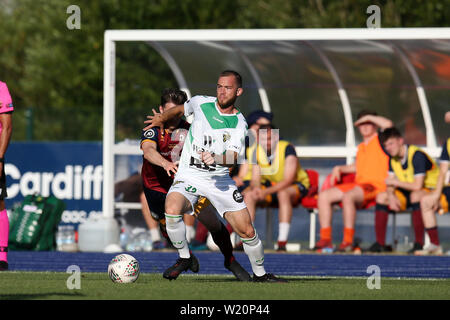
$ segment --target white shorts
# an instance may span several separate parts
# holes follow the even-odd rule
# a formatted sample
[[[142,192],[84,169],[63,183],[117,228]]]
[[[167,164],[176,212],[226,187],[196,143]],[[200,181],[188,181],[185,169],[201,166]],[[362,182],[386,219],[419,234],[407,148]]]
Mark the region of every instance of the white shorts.
[[[177,175],[168,193],[175,192],[181,193],[191,204],[193,211],[199,197],[202,196],[208,199],[222,217],[225,212],[229,212],[238,211],[246,208],[242,194],[238,191],[234,181],[228,176],[214,176],[207,179],[200,177],[191,177],[187,178],[179,175]]]

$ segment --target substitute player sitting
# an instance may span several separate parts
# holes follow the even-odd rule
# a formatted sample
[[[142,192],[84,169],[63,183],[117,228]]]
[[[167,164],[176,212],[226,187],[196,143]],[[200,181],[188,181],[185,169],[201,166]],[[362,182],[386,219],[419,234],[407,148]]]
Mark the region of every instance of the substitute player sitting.
[[[380,139],[383,144],[385,149],[390,156],[389,169],[389,175],[386,180],[387,190],[377,195],[376,200],[377,206],[375,220],[375,228],[378,244],[383,244],[387,226],[387,217],[389,210],[397,211],[403,211],[410,207],[412,208],[412,221],[414,229],[415,239],[414,246],[409,253],[422,249],[424,241],[424,227],[420,205],[420,201],[430,190],[435,188],[439,174],[439,169],[434,160],[417,146],[413,145],[407,145],[398,129],[394,128],[388,128],[381,134]],[[378,216],[383,214],[383,220]]]
[[[217,210],[222,217],[229,222],[235,232],[241,237],[244,250],[248,257],[254,274],[253,281],[264,282],[277,282],[284,281],[266,272],[264,266],[264,252],[262,243],[251,222],[250,216],[241,195],[229,174],[229,167],[234,166],[244,144],[247,127],[246,122],[242,114],[235,106],[236,99],[243,93],[241,76],[236,71],[225,71],[220,74],[217,84],[216,97],[206,96],[196,96],[186,102],[171,109],[161,115],[149,116],[150,127],[161,126],[172,119],[193,115],[194,119],[189,130],[183,149],[178,170],[165,202],[167,231],[172,242],[178,250],[180,258],[177,263],[170,267],[164,272],[163,277],[170,279],[191,267],[194,259],[187,245],[184,225],[182,215],[187,212],[192,212],[194,205],[201,196],[206,197]]]
[[[255,220],[256,205],[263,206],[272,206],[278,208],[279,225],[278,240],[278,251],[286,251],[286,247],[292,218],[293,207],[298,205],[303,197],[307,195],[310,184],[306,171],[300,166],[294,146],[287,141],[283,140],[279,140],[278,131],[272,125],[260,125],[258,133],[258,144],[254,147],[250,149],[250,159],[247,160],[257,169],[253,170],[252,185],[259,185],[244,195],[244,199],[253,221]]]
[[[151,212],[154,219],[160,222],[161,230],[163,234],[167,237],[165,210],[164,206],[168,192],[173,182],[173,176],[177,171],[177,162],[181,151],[190,126],[187,122],[179,118],[167,121],[165,129],[161,129],[157,127],[146,130],[142,133],[141,142],[141,148],[143,151],[143,157],[142,176],[144,187],[144,192]],[[195,202],[193,202],[194,212],[197,217],[206,227],[210,231],[214,241],[219,247],[225,258],[224,266],[229,270],[241,281],[250,281],[250,276],[240,265],[236,260],[232,252],[233,249],[228,230],[219,220],[214,209],[206,198],[202,197]],[[177,105],[183,104],[187,99],[186,93],[180,90],[174,89],[165,89],[162,94],[160,111],[164,112],[173,108]],[[192,255],[192,259],[189,268],[194,272],[198,272],[199,267],[196,258]],[[171,273],[171,279],[176,279],[179,273]],[[177,243],[173,245],[177,248]]]
[[[353,124],[358,127],[363,140],[358,146],[355,163],[349,165],[337,166],[333,168],[331,182],[337,183],[334,187],[320,192],[318,199],[319,220],[320,224],[320,239],[317,243],[314,249],[319,252],[326,248],[333,248],[332,239],[332,224],[333,204],[341,202],[344,225],[343,240],[336,251],[353,251],[354,229],[357,208],[362,208],[371,201],[373,201],[378,193],[385,190],[386,186],[384,181],[387,176],[388,166],[388,156],[383,149],[379,139],[378,130],[388,128],[392,126],[392,122],[388,119],[376,114],[376,112],[363,110],[358,114],[357,121]],[[356,173],[354,183],[346,183],[338,184],[341,180],[341,175],[348,173]]]
[[[450,138],[447,138],[442,147],[441,155],[439,160],[440,164],[439,168],[440,171],[435,190],[423,196],[420,202],[422,212],[422,216],[425,229],[430,239],[430,243],[424,246],[422,250],[417,250],[413,253],[416,255],[440,255],[444,252],[440,245],[436,218],[435,213],[437,211],[441,214],[449,212],[450,194],[450,173],[449,169],[450,157],[449,158],[450,150]],[[450,111],[445,114],[445,121],[450,124]]]
[[[270,125],[273,118],[273,114],[262,110],[257,110],[249,114],[247,118],[248,128],[249,126],[248,135],[246,139],[245,152],[245,159],[238,166],[237,174],[233,176],[233,180],[234,180],[239,191],[245,196],[245,193],[252,189],[255,186],[250,185],[252,176],[252,170],[254,169],[252,165],[248,160],[252,151],[256,146],[257,136],[259,129],[261,125]],[[259,181],[256,186],[260,185]]]

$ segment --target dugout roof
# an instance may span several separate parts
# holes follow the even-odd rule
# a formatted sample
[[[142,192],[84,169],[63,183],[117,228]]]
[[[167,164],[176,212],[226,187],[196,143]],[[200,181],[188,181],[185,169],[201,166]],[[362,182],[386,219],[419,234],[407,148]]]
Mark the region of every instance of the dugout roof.
[[[245,116],[257,108],[274,112],[274,123],[279,127],[284,138],[300,146],[344,146],[346,142],[345,103],[350,109],[353,122],[361,109],[372,109],[389,118],[403,131],[408,142],[427,146],[426,117],[429,115],[437,145],[443,142],[449,133],[443,122],[444,113],[450,109],[450,40],[305,40],[285,41],[193,41],[149,42],[169,63],[181,87],[187,89],[190,95],[203,94],[215,95],[215,81],[220,71],[227,69],[238,70],[243,76],[245,93],[237,102]],[[356,144],[361,138],[355,134]]]

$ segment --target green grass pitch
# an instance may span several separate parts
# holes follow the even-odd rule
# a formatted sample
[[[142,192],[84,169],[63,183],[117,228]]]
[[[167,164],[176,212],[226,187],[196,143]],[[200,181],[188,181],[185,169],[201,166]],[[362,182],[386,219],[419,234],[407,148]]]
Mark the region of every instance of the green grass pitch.
[[[429,299],[438,300],[450,300],[450,279],[403,279],[381,278],[381,288],[369,290],[367,286],[367,278],[323,277],[284,277],[290,281],[286,283],[246,283],[238,282],[234,277],[226,275],[205,275],[183,274],[177,280],[171,281],[162,278],[162,274],[146,273],[141,273],[136,283],[126,284],[113,283],[109,278],[107,273],[99,273],[81,272],[80,289],[68,289],[67,281],[71,274],[60,272],[27,272],[10,271],[0,273],[0,300],[65,300],[164,300],[257,300],[361,300],[425,300]]]

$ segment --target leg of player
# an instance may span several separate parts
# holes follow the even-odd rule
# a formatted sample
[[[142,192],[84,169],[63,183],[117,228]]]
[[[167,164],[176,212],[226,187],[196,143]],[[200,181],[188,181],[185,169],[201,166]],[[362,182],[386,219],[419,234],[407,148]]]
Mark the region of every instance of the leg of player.
[[[5,205],[4,200],[0,200],[0,271],[7,270],[8,268],[8,262],[7,255],[8,249],[9,227],[9,221],[5,207]]]
[[[332,249],[333,245],[332,244],[332,205],[342,200],[344,193],[338,188],[334,187],[319,193],[318,202],[318,211],[320,227],[320,239],[315,246],[314,250],[321,252],[325,249]]]
[[[243,195],[244,197],[244,201],[246,205],[252,221],[256,220],[255,219],[256,208],[257,200],[252,192],[247,192]]]
[[[356,186],[344,194],[342,200],[342,210],[344,226],[343,235],[343,240],[339,247],[338,246],[338,251],[343,252],[348,252],[353,250],[353,244],[355,229],[354,230],[356,215],[357,204],[358,205],[362,204],[364,197],[364,192],[361,187]]]
[[[422,197],[426,194],[426,191],[422,189],[423,190],[412,191],[410,194],[410,199],[412,211],[412,220],[415,237],[414,247],[407,253],[414,253],[414,251],[423,249],[424,241],[425,229],[422,217],[422,214],[420,206],[420,201]]]
[[[197,217],[200,222],[209,230],[214,241],[219,248],[221,252],[224,256],[224,264],[225,268],[232,272],[238,280],[243,281],[251,281],[251,278],[247,271],[237,262],[233,254],[233,248],[230,237],[230,234],[225,226],[218,218],[215,208],[211,205],[207,205],[207,206],[203,208],[197,213]],[[197,212],[197,205],[195,209]]]
[[[440,244],[439,237],[438,233],[437,222],[435,214],[435,199],[432,193],[427,195],[423,196],[420,202],[423,222],[427,233],[430,239],[430,243],[426,246],[424,246],[423,250],[418,250],[413,253],[416,255],[440,255],[444,252]]]
[[[157,220],[152,217],[150,209],[144,192],[142,192],[140,196],[140,200],[142,207],[142,213],[147,226],[149,230],[152,242],[152,245],[153,249],[160,249],[164,248],[164,244],[161,240],[161,238],[159,230],[159,224]]]
[[[253,281],[258,282],[286,282],[286,280],[277,277],[270,273],[266,273],[263,263],[264,263],[264,251],[262,243],[251,222],[251,219],[247,208],[236,211],[229,211],[224,213],[224,217],[230,224],[235,232],[240,236],[243,243],[244,250],[250,261],[254,276],[253,277]]]
[[[183,219],[183,214],[192,210],[192,204],[180,193],[176,192],[172,192],[167,195],[165,205],[166,229],[173,246],[177,249],[180,257],[174,265],[170,267],[163,273],[163,277],[170,280],[176,279],[180,273],[189,269],[194,272],[198,272],[199,268],[198,260],[196,258],[190,251],[188,245],[186,237],[186,228]]]
[[[297,194],[297,186],[291,186],[277,192],[278,204],[279,210],[279,220],[278,245],[278,251],[286,251],[286,246],[288,239],[292,217],[293,206],[293,202]]]
[[[389,215],[389,205],[388,196],[387,192],[381,192],[376,195],[375,218],[375,232],[376,240],[368,249],[369,252],[381,252],[392,251],[390,247],[386,246],[385,242],[386,240],[386,232],[388,223]]]

